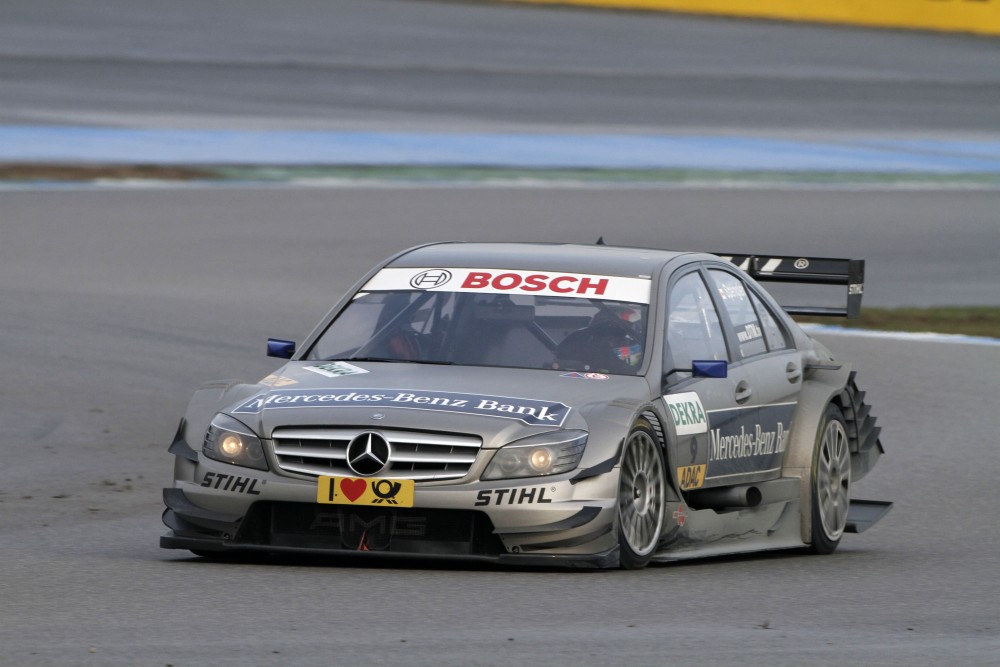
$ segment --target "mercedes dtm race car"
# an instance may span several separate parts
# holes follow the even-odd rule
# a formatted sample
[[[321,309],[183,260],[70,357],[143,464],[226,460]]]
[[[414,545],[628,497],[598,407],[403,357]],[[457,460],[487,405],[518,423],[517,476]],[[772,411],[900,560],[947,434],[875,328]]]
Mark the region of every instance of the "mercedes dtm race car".
[[[169,451],[175,456],[174,484],[164,491],[166,533],[160,546],[208,556],[239,552],[462,558],[514,564],[639,568],[651,562],[797,546],[830,554],[846,532],[861,532],[887,513],[890,503],[852,499],[853,485],[870,471],[884,449],[852,368],[806,334],[787,314],[856,315],[863,291],[863,261],[804,257],[727,256],[606,246],[444,243],[410,249],[373,268],[328,314],[302,344],[269,339],[268,353],[288,362],[258,382],[209,382],[194,394]],[[845,286],[847,307],[781,307],[757,282],[764,280]]]

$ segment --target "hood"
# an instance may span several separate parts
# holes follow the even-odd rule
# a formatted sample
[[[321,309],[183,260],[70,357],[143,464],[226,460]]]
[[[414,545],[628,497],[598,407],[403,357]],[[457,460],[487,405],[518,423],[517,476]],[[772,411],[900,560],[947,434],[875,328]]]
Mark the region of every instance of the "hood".
[[[562,428],[587,429],[586,414],[613,401],[624,407],[636,407],[649,399],[649,388],[642,377],[576,373],[556,370],[481,368],[404,363],[358,362],[318,362],[294,361],[259,382],[259,392],[230,406],[223,411],[248,425],[263,437],[271,439],[274,428],[286,426],[345,426],[371,428],[428,430],[481,435],[484,447],[495,447],[527,435]]]

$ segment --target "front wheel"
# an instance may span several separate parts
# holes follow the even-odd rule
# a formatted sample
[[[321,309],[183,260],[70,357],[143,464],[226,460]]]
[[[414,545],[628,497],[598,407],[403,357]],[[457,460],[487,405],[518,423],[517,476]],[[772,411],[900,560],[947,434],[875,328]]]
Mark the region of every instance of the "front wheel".
[[[666,497],[666,482],[664,458],[659,442],[648,422],[640,420],[629,433],[622,456],[617,501],[618,538],[620,550],[620,565],[626,569],[638,569],[648,564],[656,550],[664,520]]]
[[[851,470],[849,446],[844,419],[840,410],[832,404],[827,409],[822,427],[819,432],[813,459],[812,472],[812,538],[811,547],[814,552],[822,554],[832,553],[837,547],[846,528],[850,499]]]

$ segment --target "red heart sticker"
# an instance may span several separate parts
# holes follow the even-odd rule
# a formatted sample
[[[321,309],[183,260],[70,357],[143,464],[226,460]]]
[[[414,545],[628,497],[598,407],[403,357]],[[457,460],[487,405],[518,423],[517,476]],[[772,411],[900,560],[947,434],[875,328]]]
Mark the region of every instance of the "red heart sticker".
[[[367,487],[367,482],[363,479],[345,479],[340,480],[340,488],[342,493],[346,496],[349,501],[353,502],[363,495]]]

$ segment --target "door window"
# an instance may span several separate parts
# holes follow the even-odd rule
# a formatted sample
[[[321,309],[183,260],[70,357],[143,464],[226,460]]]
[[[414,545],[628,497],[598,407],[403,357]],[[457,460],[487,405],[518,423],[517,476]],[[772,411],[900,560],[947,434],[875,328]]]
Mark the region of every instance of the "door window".
[[[787,335],[768,306],[762,302],[757,295],[750,291],[749,294],[759,316],[768,348],[772,351],[790,348]]]
[[[703,279],[699,273],[691,272],[680,278],[674,285],[670,294],[666,340],[668,347],[666,358],[672,369],[690,369],[692,360],[728,360],[729,357],[719,317]]]
[[[710,274],[735,331],[741,355],[744,358],[767,352],[763,328],[754,308],[753,304],[742,282],[735,276],[727,272],[716,270],[710,270]]]

